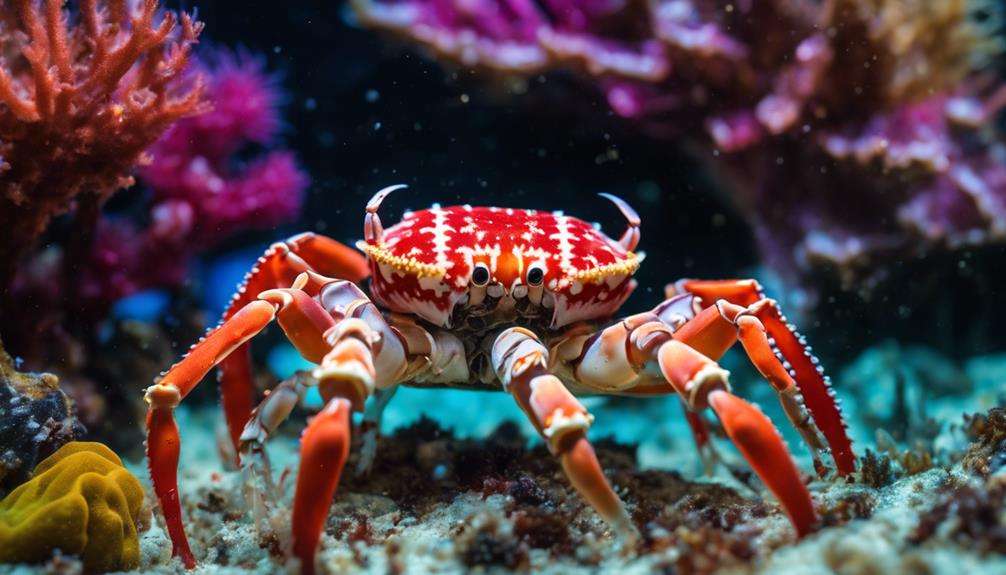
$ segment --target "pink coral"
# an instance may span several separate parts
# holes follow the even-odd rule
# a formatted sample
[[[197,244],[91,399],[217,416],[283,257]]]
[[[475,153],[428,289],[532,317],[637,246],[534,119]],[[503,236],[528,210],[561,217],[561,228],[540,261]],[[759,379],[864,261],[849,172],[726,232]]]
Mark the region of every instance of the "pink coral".
[[[262,59],[217,50],[195,65],[190,78],[204,78],[211,111],[179,121],[145,152],[150,160],[139,172],[140,183],[149,190],[149,204],[142,222],[122,215],[105,215],[88,231],[90,241],[78,237],[64,246],[51,248],[24,265],[11,290],[16,300],[29,303],[35,311],[10,310],[10,325],[20,327],[9,337],[14,348],[29,359],[37,359],[48,348],[61,351],[77,345],[72,334],[93,332],[95,324],[105,318],[114,302],[145,289],[174,289],[184,283],[192,257],[240,231],[269,228],[294,219],[298,216],[308,179],[288,150],[270,150],[247,162],[236,158],[248,147],[273,145],[281,126],[279,111],[283,100],[276,79],[265,71]],[[46,346],[42,340],[63,342]]]
[[[263,61],[248,55],[217,52],[209,60],[212,66],[204,66],[210,79],[210,96],[215,108],[210,112],[178,123],[160,140],[148,150],[154,160],[140,171],[141,178],[154,192],[155,212],[190,226],[183,235],[205,247],[241,229],[265,229],[296,218],[308,180],[288,151],[271,151],[246,165],[239,165],[232,156],[249,144],[268,144],[274,139],[281,125],[278,110],[282,99],[274,78],[264,72]]]

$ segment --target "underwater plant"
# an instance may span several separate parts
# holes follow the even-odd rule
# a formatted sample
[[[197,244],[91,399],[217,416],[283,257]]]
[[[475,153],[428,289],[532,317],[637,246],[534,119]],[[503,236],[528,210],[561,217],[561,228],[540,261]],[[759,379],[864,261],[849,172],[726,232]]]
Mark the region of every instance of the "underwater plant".
[[[81,0],[77,11],[65,10],[62,0],[9,0],[0,5],[0,133],[0,229],[5,230],[0,246],[0,288],[4,297],[20,264],[54,217],[74,209],[81,218],[95,218],[101,204],[115,192],[132,184],[133,168],[144,160],[144,152],[174,121],[203,110],[202,81],[185,77],[190,53],[203,26],[187,14],[160,11],[157,1]]]
[[[36,563],[50,560],[56,552],[79,556],[87,572],[126,570],[138,567],[140,551],[136,525],[143,520],[143,490],[138,479],[125,469],[117,455],[102,444],[90,442],[70,442],[37,465],[31,480],[16,489],[0,502],[0,563]]]
[[[406,186],[396,185],[379,190],[366,205],[361,254],[332,239],[308,232],[272,245],[248,273],[216,328],[212,329],[146,390],[149,470],[172,543],[172,553],[191,569],[197,563],[185,531],[178,482],[181,440],[175,410],[213,368],[218,367],[224,413],[246,483],[246,498],[264,538],[285,539],[271,526],[289,524],[292,556],[300,561],[301,573],[313,573],[326,518],[350,450],[352,412],[363,412],[365,433],[359,468],[366,474],[375,460],[380,417],[400,385],[505,391],[528,417],[578,493],[630,548],[639,541],[639,532],[628,508],[610,483],[586,434],[594,418],[570,390],[606,395],[677,396],[683,403],[700,450],[711,433],[703,413],[714,413],[749,465],[780,503],[799,538],[817,529],[818,517],[810,493],[775,425],[756,407],[732,392],[728,373],[716,361],[738,344],[769,386],[812,453],[817,473],[828,474],[822,455],[829,454],[839,475],[848,477],[855,469],[855,455],[831,384],[804,339],[754,280],[683,280],[669,286],[667,298],[651,310],[611,322],[637,284],[631,277],[639,267],[640,217],[624,200],[606,194],[626,220],[626,229],[617,241],[580,219],[557,212],[469,206],[434,207],[406,214],[400,223],[385,229],[377,212],[387,195]],[[300,436],[300,464],[289,520],[279,501],[264,445],[314,386],[325,403]],[[249,342],[275,321],[303,358],[317,366],[279,383],[253,411],[255,392]],[[369,277],[366,293],[357,285]]]
[[[423,48],[435,58],[473,69],[490,79],[506,78],[512,92],[523,93],[542,83],[529,81],[548,72],[569,72],[594,88],[624,123],[658,139],[684,139],[727,185],[736,205],[751,223],[764,260],[787,279],[812,285],[822,267],[833,271],[847,288],[867,293],[888,274],[887,263],[1006,241],[1006,152],[995,120],[1006,99],[988,64],[1002,47],[994,34],[999,23],[997,6],[981,0],[851,0],[807,1],[661,0],[645,2],[546,0],[542,3],[495,1],[473,3],[450,0],[356,0],[352,3],[362,25],[389,32]],[[566,93],[566,100],[586,99],[581,93]],[[582,113],[597,114],[588,100]]]

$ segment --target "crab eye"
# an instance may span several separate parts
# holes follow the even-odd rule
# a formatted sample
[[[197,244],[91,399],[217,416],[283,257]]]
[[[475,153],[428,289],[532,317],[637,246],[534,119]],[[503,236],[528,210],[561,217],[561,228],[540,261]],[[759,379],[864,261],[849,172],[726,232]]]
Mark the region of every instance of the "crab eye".
[[[477,263],[473,270],[471,279],[473,284],[480,287],[487,285],[490,279],[490,273],[488,267],[482,263]]]
[[[527,275],[527,281],[530,286],[536,287],[541,285],[544,279],[545,272],[543,268],[537,266],[533,266],[529,268]]]

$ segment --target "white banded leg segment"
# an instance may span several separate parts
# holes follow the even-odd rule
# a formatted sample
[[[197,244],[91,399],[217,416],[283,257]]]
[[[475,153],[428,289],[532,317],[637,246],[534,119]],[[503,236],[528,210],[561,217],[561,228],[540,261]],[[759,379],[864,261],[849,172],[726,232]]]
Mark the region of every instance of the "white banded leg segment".
[[[374,392],[376,375],[374,365],[374,357],[380,350],[381,335],[371,328],[365,321],[355,318],[349,318],[341,320],[325,334],[326,341],[332,348],[312,374],[319,381],[319,389],[324,399],[334,396],[353,398],[354,410],[362,410],[365,401]]]
[[[714,361],[681,341],[672,339],[663,343],[658,349],[656,355],[661,372],[665,378],[679,394],[690,410],[699,411],[708,406],[708,394],[714,390],[730,391],[728,371],[722,368]]]
[[[542,373],[547,369],[548,352],[534,333],[524,328],[514,327],[506,330],[499,334],[492,348],[491,358],[493,367],[504,388],[508,390],[514,381],[528,373],[533,368],[535,372]]]
[[[557,456],[570,482],[586,501],[629,543],[635,541],[638,534],[624,505],[607,480],[586,435],[593,418],[557,377],[547,371],[548,351],[533,333],[523,328],[510,328],[497,337],[492,350],[492,363],[498,377],[548,443],[551,452]]]
[[[556,376],[548,374],[532,377],[528,383],[529,392],[528,405],[535,419],[541,423],[540,432],[547,441],[551,452],[556,455],[562,451],[571,435],[584,436],[595,419],[566,388]]]

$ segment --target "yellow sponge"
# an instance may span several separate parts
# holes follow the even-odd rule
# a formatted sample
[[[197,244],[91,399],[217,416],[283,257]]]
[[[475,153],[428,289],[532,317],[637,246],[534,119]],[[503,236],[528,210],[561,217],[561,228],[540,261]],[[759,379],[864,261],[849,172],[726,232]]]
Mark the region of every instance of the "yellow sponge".
[[[139,547],[136,523],[143,501],[143,490],[137,478],[127,471],[116,454],[102,444],[89,442],[70,442],[37,465],[33,478],[10,493],[0,504],[0,563],[41,562],[48,560],[58,548],[64,554],[80,556],[87,571],[123,570],[135,568],[139,561]]]

